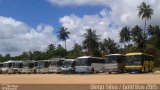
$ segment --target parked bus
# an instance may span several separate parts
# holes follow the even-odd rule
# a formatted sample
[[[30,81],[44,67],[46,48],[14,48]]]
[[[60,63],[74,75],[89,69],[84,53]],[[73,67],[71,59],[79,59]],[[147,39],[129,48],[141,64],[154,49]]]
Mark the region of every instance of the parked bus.
[[[125,67],[126,71],[130,73],[135,72],[148,72],[153,70],[154,66],[153,56],[151,55],[139,52],[135,53],[130,53],[126,54],[126,66]]]
[[[62,64],[65,59],[63,58],[55,58],[50,61],[51,62],[49,68],[49,73],[61,73],[61,68]]]
[[[119,54],[108,54],[110,55],[106,55],[105,58],[104,71],[105,72],[109,72],[110,75],[112,72],[117,72],[121,73],[124,72],[125,68],[125,55]]]
[[[11,61],[4,62],[2,70],[2,73],[6,73],[10,74],[15,73],[21,73],[21,72],[23,65],[23,61],[15,61],[9,60]]]
[[[31,73],[36,73],[36,70],[38,65],[38,61],[30,60],[28,60],[24,62],[23,65],[22,72],[21,73],[25,74],[26,73],[30,74]]]
[[[79,57],[75,60],[77,60],[77,64],[75,68],[75,71],[78,73],[90,73],[99,72],[103,71],[104,63],[104,59],[97,57],[85,56],[81,56],[83,57]]]
[[[62,69],[62,73],[75,73],[75,67],[77,63],[78,62],[74,59],[66,59],[62,64],[61,71]]]
[[[49,73],[50,60],[40,60],[39,59],[37,68],[36,73]]]

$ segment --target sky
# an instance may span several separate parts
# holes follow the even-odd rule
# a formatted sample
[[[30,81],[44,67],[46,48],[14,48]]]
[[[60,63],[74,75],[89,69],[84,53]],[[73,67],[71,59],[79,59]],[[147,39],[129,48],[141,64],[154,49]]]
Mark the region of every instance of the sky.
[[[135,25],[139,25],[143,28],[144,22],[142,19],[137,16],[138,12],[137,7],[139,5],[144,1],[151,6],[152,9],[154,9],[154,14],[151,20],[148,21],[147,24],[155,25],[159,25],[160,21],[159,19],[160,9],[160,0],[103,0],[0,0],[0,54],[4,55],[9,53],[13,56],[19,55],[25,51],[33,51],[37,50],[42,51],[46,50],[47,46],[52,43],[56,45],[61,43],[63,47],[65,42],[60,41],[57,37],[57,32],[60,26],[64,26],[68,28],[68,31],[72,34],[68,35],[71,37],[67,41],[67,50],[71,50],[74,44],[77,43],[81,44],[84,38],[82,36],[86,31],[86,30],[90,28],[97,31],[95,32],[100,35],[101,39],[107,38],[109,37],[113,39],[117,42],[119,42],[119,32],[123,26],[127,26],[131,28],[135,26]]]

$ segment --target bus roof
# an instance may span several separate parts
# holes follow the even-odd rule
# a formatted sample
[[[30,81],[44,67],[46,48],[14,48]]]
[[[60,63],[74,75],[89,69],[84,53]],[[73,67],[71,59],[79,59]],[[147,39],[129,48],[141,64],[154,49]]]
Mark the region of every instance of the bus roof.
[[[50,60],[38,60],[41,61],[52,61]]]
[[[142,55],[153,56],[153,55],[148,54],[140,52],[135,52],[133,53],[127,53],[126,56],[138,55]]]
[[[75,61],[75,59],[65,59],[65,61]]]
[[[123,54],[107,54],[109,55],[104,55],[107,56],[126,56]]]
[[[91,56],[80,56],[82,57],[77,57],[80,58],[91,58]]]
[[[66,58],[51,58],[53,59],[49,59],[52,60],[64,60]]]
[[[16,61],[10,60],[3,63],[21,63],[25,61]]]
[[[87,56],[80,56],[82,57],[78,57],[77,59],[84,58],[96,58],[103,59],[101,57],[97,57]]]

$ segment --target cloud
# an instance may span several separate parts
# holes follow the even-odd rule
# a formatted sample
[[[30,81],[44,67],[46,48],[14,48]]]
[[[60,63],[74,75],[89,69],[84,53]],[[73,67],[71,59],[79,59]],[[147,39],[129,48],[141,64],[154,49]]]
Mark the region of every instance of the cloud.
[[[125,26],[123,25],[134,26],[136,24],[143,26],[141,25],[143,25],[143,21],[137,16],[138,12],[137,7],[138,6],[144,1],[148,4],[150,4],[154,10],[154,14],[155,13],[152,17],[153,17],[149,24],[155,24],[160,21],[157,20],[159,13],[160,15],[159,9],[160,11],[160,1],[158,0],[119,0],[121,1],[113,0],[46,0],[49,2],[54,5],[65,6],[81,6],[85,5],[100,6],[109,7],[111,10],[112,20],[117,23],[119,24],[117,25],[123,26],[121,25]]]
[[[52,4],[64,7],[69,6],[75,6],[79,7],[84,5],[99,6],[103,6],[104,8],[95,15],[85,15],[85,14],[81,17],[80,17],[77,15],[73,14],[65,16],[61,18],[60,19],[60,23],[64,26],[68,27],[70,32],[72,33],[69,40],[68,39],[68,43],[72,43],[77,42],[81,43],[83,39],[81,35],[86,32],[84,31],[89,28],[96,29],[98,34],[101,35],[102,38],[106,38],[108,37],[112,38],[116,41],[118,42],[119,40],[119,36],[118,34],[121,28],[125,26],[129,26],[131,28],[137,25],[141,26],[143,29],[144,25],[144,20],[138,17],[138,13],[137,6],[138,6],[144,1],[148,4],[150,4],[152,9],[154,10],[154,14],[152,17],[152,19],[147,22],[147,24],[158,25],[156,24],[160,23],[159,19],[160,1],[158,0],[119,0],[121,1],[113,0],[46,0],[48,1]],[[68,48],[72,48],[70,44]]]
[[[80,17],[80,16],[73,14],[67,15],[60,18],[59,21],[63,26],[67,27],[70,32],[71,32],[70,37],[67,41],[67,47],[69,51],[73,46],[75,42],[81,44],[84,38],[80,35],[82,35],[87,31],[85,30],[91,28],[95,30],[96,30],[98,35],[101,35],[101,38],[107,38],[109,37],[113,39],[117,42],[119,41],[119,36],[118,34],[120,30],[123,26],[127,26],[132,27],[136,25],[139,25],[143,27],[144,23],[144,21],[136,15],[138,14],[137,6],[140,5],[143,0],[119,0],[121,1],[113,0],[46,0],[49,2],[54,5],[62,6],[81,6],[86,5],[99,6],[103,6],[104,8],[96,14],[94,15],[85,15],[85,14]],[[54,28],[50,25],[40,24],[35,28],[31,27],[24,23],[24,22],[13,19],[14,18],[0,16],[0,52],[1,54],[5,54],[9,53],[12,55],[16,55],[20,54],[24,51],[35,50],[45,50],[48,45],[52,43],[57,44],[57,43],[64,44],[64,42],[60,41],[58,41],[56,36],[57,35],[53,34]],[[151,5],[154,10],[154,14],[151,20],[146,24],[152,24],[154,25],[160,23],[159,19],[160,11],[159,13],[160,7],[160,0],[145,0],[146,3]]]
[[[106,0],[46,0],[55,5],[65,6],[72,5],[78,6],[77,5],[81,6],[79,5],[100,5],[98,4],[102,5],[106,5]],[[108,1],[109,1],[110,0],[108,0]],[[92,3],[91,4],[91,2],[92,2]]]
[[[78,16],[74,14],[67,16],[65,16],[60,19],[60,24],[61,22],[62,26],[64,26],[68,28],[69,32],[71,32],[70,37],[67,42],[67,44],[69,44],[67,48],[70,49],[73,47],[74,43],[78,43],[81,44],[83,40],[84,39],[82,35],[87,32],[86,31],[86,30],[92,28],[90,29],[96,30],[97,35],[100,35],[101,40],[102,39],[110,37],[111,38],[118,42],[119,38],[119,34],[118,36],[119,31],[119,27],[115,26],[117,25],[113,23],[112,19],[110,19],[110,11],[106,10],[108,9],[103,9],[103,10],[98,13],[99,14],[93,15],[85,15],[81,17]]]
[[[52,26],[43,24],[38,25],[37,28],[33,28],[25,24],[24,22],[18,21],[10,17],[6,17],[0,16],[0,48],[0,52],[1,54],[5,54],[10,53],[12,55],[18,55],[22,53],[24,51],[35,50],[39,50],[41,51],[46,49],[46,48],[49,44],[57,42],[57,39],[55,35],[53,35],[53,32],[54,28]]]

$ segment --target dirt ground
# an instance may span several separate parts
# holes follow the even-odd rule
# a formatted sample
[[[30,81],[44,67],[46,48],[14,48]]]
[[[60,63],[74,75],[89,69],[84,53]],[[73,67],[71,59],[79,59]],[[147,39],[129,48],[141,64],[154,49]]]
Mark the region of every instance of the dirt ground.
[[[99,74],[0,74],[0,84],[111,84],[109,83],[114,84],[130,84],[134,83],[139,84],[146,84],[144,83],[151,84],[160,84],[160,74],[151,73],[141,74],[113,74],[101,73]]]

